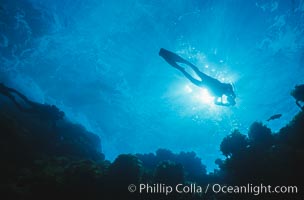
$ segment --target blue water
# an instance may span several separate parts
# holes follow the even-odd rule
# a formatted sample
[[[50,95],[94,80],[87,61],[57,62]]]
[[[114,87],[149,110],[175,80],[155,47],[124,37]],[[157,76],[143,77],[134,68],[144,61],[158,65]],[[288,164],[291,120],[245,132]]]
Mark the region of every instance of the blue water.
[[[167,148],[174,152],[187,151],[195,151],[210,171],[216,167],[214,160],[222,156],[218,147],[223,138],[235,129],[239,129],[244,134],[255,120],[263,122],[275,132],[288,123],[299,110],[289,93],[296,84],[303,83],[304,67],[304,0],[261,0],[257,1],[229,0],[191,0],[156,1],[142,0],[91,0],[87,1],[75,0],[28,0],[0,0],[0,62],[0,81],[18,89],[34,100],[43,103],[55,104],[64,111],[70,120],[81,123],[88,129],[101,137],[103,151],[108,159],[112,160],[120,153],[141,153],[154,152],[159,148]],[[199,67],[201,71],[224,82],[232,82],[235,86],[237,97],[237,105],[233,107],[214,106],[208,92],[191,84],[181,73],[170,66],[157,54],[162,47],[177,53]],[[280,119],[266,122],[269,117],[279,112],[283,115]]]

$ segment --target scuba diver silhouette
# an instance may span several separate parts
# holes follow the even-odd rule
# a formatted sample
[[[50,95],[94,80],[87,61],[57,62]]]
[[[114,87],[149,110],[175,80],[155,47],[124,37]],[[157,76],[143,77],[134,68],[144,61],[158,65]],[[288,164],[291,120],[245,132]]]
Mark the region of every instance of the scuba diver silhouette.
[[[14,89],[6,87],[3,83],[0,83],[0,93],[3,95],[8,97],[17,107],[20,111],[25,111],[21,105],[17,102],[13,94],[11,93],[17,93],[15,94],[19,95],[19,92]],[[20,98],[24,99],[23,98],[23,95],[21,94]]]
[[[217,105],[224,106],[233,106],[236,104],[235,100],[236,96],[233,90],[233,89],[232,85],[227,83],[223,83],[218,80],[207,75],[202,72],[194,65],[176,54],[165,49],[161,48],[159,52],[159,55],[165,59],[172,67],[176,68],[183,73],[185,77],[195,85],[199,87],[203,87],[208,89],[208,90],[212,95],[216,97],[213,102]],[[191,68],[201,79],[202,80],[198,80],[194,78],[188,73],[186,72],[184,68],[177,64],[178,63],[182,63],[187,65],[191,67]],[[227,96],[227,102],[223,102],[223,96]]]
[[[296,99],[296,104],[303,112],[304,110],[304,106],[301,105],[300,102],[304,102],[304,84],[300,84],[302,85],[296,85],[294,89],[291,91],[291,95]]]
[[[53,122],[53,126],[57,125],[56,124],[56,121],[59,120],[63,119],[64,115],[65,115],[64,112],[60,111],[55,105],[42,104],[31,101],[24,95],[12,88],[10,88],[6,86],[2,83],[0,83],[0,94],[1,94],[8,97],[16,106],[20,111],[38,115],[40,119],[45,120],[49,120]],[[24,101],[24,103],[28,105],[25,107],[20,104],[15,98],[15,96],[17,96]]]

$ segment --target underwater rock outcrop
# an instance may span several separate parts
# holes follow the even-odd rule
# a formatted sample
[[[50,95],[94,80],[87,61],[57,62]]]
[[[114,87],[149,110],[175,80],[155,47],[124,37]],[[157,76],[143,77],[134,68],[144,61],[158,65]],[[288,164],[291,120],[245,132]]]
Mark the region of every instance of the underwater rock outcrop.
[[[104,198],[119,199],[200,199],[230,199],[241,198],[246,199],[254,196],[246,194],[216,194],[209,192],[205,194],[179,193],[173,193],[167,196],[163,194],[136,191],[131,193],[127,188],[131,185],[148,184],[153,188],[182,184],[188,185],[193,184],[204,186],[208,184],[243,185],[249,184],[292,185],[298,186],[299,194],[272,195],[264,194],[258,196],[263,199],[273,199],[293,197],[297,198],[302,196],[303,177],[304,159],[304,114],[301,110],[292,121],[277,133],[272,133],[270,129],[260,122],[254,122],[250,127],[247,135],[243,134],[236,130],[224,138],[221,144],[220,149],[227,158],[215,160],[220,168],[212,173],[207,174],[206,169],[194,152],[181,152],[176,154],[166,149],[158,149],[156,153],[144,154],[126,154],[120,155],[112,162],[106,161],[104,156],[100,151],[101,142],[99,137],[87,131],[80,125],[74,124],[63,118],[58,120],[55,127],[47,120],[42,120],[29,113],[20,111],[14,104],[4,97],[0,97],[0,131],[1,135],[0,146],[0,153],[2,160],[0,167],[0,185],[1,195],[13,199],[89,199],[95,200]]]
[[[224,138],[220,146],[220,149],[224,156],[228,157],[237,156],[235,155],[240,154],[247,148],[248,142],[248,138],[244,135],[239,132],[240,131],[235,130],[229,135]]]
[[[46,119],[39,117],[34,113],[30,112],[24,112],[18,109],[15,104],[2,96],[0,98],[0,131],[1,135],[0,146],[0,153],[2,160],[0,170],[0,176],[2,177],[0,181],[1,194],[6,194],[9,199],[35,199],[43,196],[47,193],[59,194],[66,188],[65,185],[71,185],[71,182],[77,183],[77,181],[69,181],[73,175],[74,180],[83,173],[84,175],[80,178],[92,176],[92,180],[102,173],[101,166],[97,167],[97,163],[104,161],[104,156],[101,152],[101,143],[98,136],[85,130],[82,126],[73,123],[64,118],[56,120],[56,126],[53,126],[52,120]],[[78,170],[80,166],[83,171]],[[91,184],[94,181],[87,181]],[[92,173],[96,170],[96,174]]]
[[[304,180],[298,177],[303,175],[304,161],[304,116],[303,112],[299,112],[291,122],[277,133],[271,133],[271,130],[264,125],[258,122],[253,123],[248,132],[248,136],[242,134],[238,132],[234,132],[223,140],[221,147],[222,153],[228,157],[224,160],[217,162],[221,170],[214,174],[218,181],[223,181],[223,183],[234,185],[245,185],[249,182],[252,184],[257,185],[261,184],[274,186],[281,185],[283,186],[290,185],[298,187],[298,194],[292,194],[262,195],[259,197],[269,199],[298,197],[303,196],[303,187]]]
[[[154,179],[156,183],[161,183],[169,185],[175,185],[184,183],[184,174],[183,167],[181,164],[177,164],[173,162],[167,161],[163,161],[157,166]]]
[[[204,177],[207,175],[206,168],[206,166],[202,164],[201,159],[196,156],[195,152],[180,152],[179,154],[175,154],[170,151],[171,150],[163,149],[158,149],[155,154],[149,153],[151,154],[136,154],[136,155],[142,162],[145,169],[146,173],[150,173],[150,177],[152,177],[152,173],[154,169],[156,169],[159,165],[161,163],[164,161],[170,161],[171,163],[180,164],[183,166],[184,174],[186,180],[191,181],[195,181],[199,182]]]

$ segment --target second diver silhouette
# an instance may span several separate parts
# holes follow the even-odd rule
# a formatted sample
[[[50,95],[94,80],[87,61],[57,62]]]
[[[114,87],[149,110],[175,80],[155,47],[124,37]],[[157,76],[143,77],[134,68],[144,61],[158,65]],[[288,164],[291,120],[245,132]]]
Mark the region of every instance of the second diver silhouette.
[[[194,65],[176,54],[165,49],[161,48],[159,52],[159,55],[165,59],[171,66],[177,69],[183,73],[185,77],[195,85],[199,87],[202,87],[207,88],[210,93],[215,97],[214,102],[216,105],[225,106],[233,106],[236,104],[235,100],[236,96],[233,90],[233,88],[231,84],[227,83],[223,83],[216,79],[209,76],[202,72]],[[201,80],[198,80],[194,78],[188,73],[186,72],[184,68],[177,64],[178,63],[182,63],[187,65],[199,76]],[[224,102],[223,98],[225,95],[227,98]]]
[[[53,122],[52,123],[52,127],[55,128],[56,126],[56,121],[60,120],[64,118],[64,112],[59,110],[55,105],[43,104],[37,103],[30,100],[24,95],[15,89],[7,87],[2,83],[0,83],[0,94],[5,96],[9,98],[16,106],[21,112],[29,113],[32,114],[37,115],[40,119]],[[21,100],[18,101],[16,99],[17,96]],[[23,105],[20,101],[23,101]]]

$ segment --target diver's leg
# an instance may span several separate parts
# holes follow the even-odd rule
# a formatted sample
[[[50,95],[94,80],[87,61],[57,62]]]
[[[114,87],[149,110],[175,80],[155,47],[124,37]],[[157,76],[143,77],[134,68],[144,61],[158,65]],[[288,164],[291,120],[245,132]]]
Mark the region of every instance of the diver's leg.
[[[20,103],[17,101],[12,93],[14,93],[21,98],[24,102],[28,104],[32,107],[33,107],[33,102],[29,101],[27,97],[16,90],[12,88],[10,88],[1,83],[0,84],[0,93],[1,93],[9,98],[16,106],[20,111],[25,112],[29,112],[33,109],[27,109],[22,107]]]
[[[201,82],[195,79],[189,74],[184,70],[185,69],[176,63],[183,63],[191,67],[198,76],[202,79],[204,79],[208,77],[208,76],[200,71],[199,70],[196,66],[176,54],[165,49],[161,48],[159,52],[159,55],[165,59],[170,65],[180,70],[185,76],[187,78],[194,84],[199,86],[200,84],[201,86]]]
[[[180,69],[180,70],[189,81],[190,81],[195,85],[200,87],[201,86],[201,82],[198,80],[194,78],[188,73],[184,70],[186,69]]]
[[[199,70],[196,66],[189,62],[185,63],[188,64],[192,69],[202,80],[207,78],[211,78],[209,76]]]
[[[20,111],[24,112],[33,113],[34,111],[34,103],[31,101],[27,99],[28,98],[16,90],[12,89],[9,91],[12,92],[8,95],[7,95],[14,103],[18,108]],[[11,93],[15,93],[18,96],[23,100],[25,104],[28,104],[27,108],[22,107],[20,103],[18,103],[18,102],[15,98]]]
[[[170,60],[166,60],[171,66],[180,70],[181,70],[185,69],[179,65],[175,62],[173,62]]]
[[[36,106],[34,102],[30,101],[27,97],[18,91],[14,89],[10,88],[11,93],[15,93],[17,95],[26,103],[30,106],[32,107],[32,109],[28,109],[28,111],[33,110],[35,106]]]
[[[202,72],[194,65],[188,61],[186,60],[174,53],[169,51],[162,48],[159,53],[159,55],[163,57],[168,63],[175,67],[181,69],[179,68],[183,68],[176,63],[182,63],[187,65],[202,79],[208,78],[208,76]]]
[[[180,70],[184,69],[179,65],[176,63],[182,59],[182,58],[172,52],[169,51],[162,48],[161,47],[159,54],[160,56],[164,58],[165,61],[173,67],[178,69]]]
[[[29,103],[30,102],[26,96],[22,94],[18,91],[14,89],[11,88],[10,91],[11,93],[15,93],[16,94],[22,99],[26,102]]]
[[[14,96],[10,95],[7,95],[7,96],[16,106],[19,110],[23,112],[27,112],[27,110],[20,105],[16,100]]]

